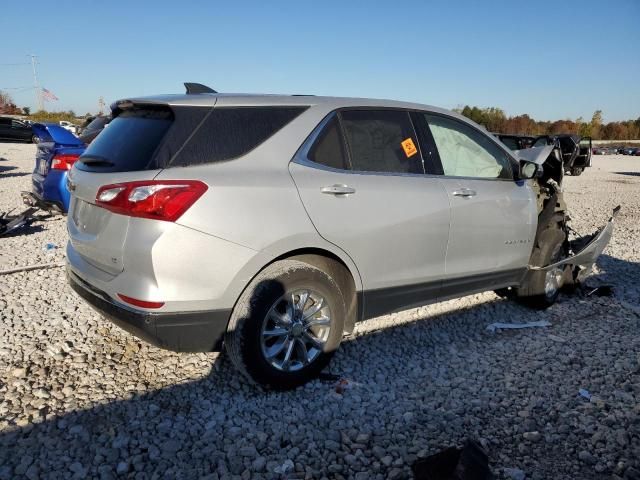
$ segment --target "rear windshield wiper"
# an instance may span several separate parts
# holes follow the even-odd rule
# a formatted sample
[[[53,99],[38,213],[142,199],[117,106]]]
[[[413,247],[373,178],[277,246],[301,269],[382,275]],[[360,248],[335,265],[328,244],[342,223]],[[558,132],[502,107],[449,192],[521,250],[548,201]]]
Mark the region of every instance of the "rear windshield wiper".
[[[88,166],[92,166],[99,167],[99,166],[106,167],[112,167],[116,165],[104,157],[96,156],[90,155],[92,156],[81,156],[79,160],[82,163]]]

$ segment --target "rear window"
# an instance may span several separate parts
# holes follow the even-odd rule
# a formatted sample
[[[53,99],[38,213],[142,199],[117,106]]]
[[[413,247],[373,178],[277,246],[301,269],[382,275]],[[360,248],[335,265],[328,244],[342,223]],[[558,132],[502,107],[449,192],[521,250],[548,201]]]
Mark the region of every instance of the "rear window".
[[[152,158],[162,139],[172,123],[173,116],[170,110],[164,109],[137,109],[123,112],[110,122],[109,127],[93,141],[81,157],[77,167],[82,170],[117,171],[129,171],[144,170],[150,167]]]
[[[169,166],[186,166],[230,160],[244,155],[260,145],[303,112],[307,107],[221,107],[214,108],[197,131],[175,158],[171,161]]]

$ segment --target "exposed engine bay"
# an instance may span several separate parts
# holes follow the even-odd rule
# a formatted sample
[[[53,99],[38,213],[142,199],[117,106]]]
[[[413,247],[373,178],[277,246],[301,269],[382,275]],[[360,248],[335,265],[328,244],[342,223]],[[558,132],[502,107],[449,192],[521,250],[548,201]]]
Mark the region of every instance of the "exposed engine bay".
[[[538,224],[535,241],[538,246],[545,241],[562,242],[561,251],[552,263],[542,264],[534,258],[535,250],[528,268],[533,271],[548,271],[553,269],[562,270],[565,282],[578,283],[591,273],[594,264],[608,243],[613,233],[613,220],[621,207],[617,205],[606,225],[589,235],[580,235],[571,228],[569,211],[563,197],[562,186],[565,170],[562,151],[555,144],[514,151],[518,158],[538,165],[539,169],[532,186],[536,192],[538,207]],[[552,226],[556,228],[550,232]]]

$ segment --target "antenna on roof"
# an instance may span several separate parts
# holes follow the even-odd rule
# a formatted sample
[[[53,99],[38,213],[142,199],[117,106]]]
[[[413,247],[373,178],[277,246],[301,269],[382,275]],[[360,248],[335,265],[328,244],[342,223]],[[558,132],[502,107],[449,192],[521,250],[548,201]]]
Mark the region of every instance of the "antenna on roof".
[[[197,83],[186,82],[184,84],[186,89],[186,93],[189,94],[214,93],[219,93],[207,86]]]

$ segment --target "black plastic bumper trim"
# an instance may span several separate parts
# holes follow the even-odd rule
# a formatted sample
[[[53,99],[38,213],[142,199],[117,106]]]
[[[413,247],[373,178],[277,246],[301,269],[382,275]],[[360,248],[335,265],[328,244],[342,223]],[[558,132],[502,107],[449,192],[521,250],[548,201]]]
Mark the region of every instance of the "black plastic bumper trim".
[[[145,341],[159,347],[178,352],[198,352],[221,351],[223,339],[231,313],[231,309],[191,312],[151,313],[131,310],[113,303],[108,295],[83,280],[67,267],[67,278],[71,287],[98,312],[118,326]]]

